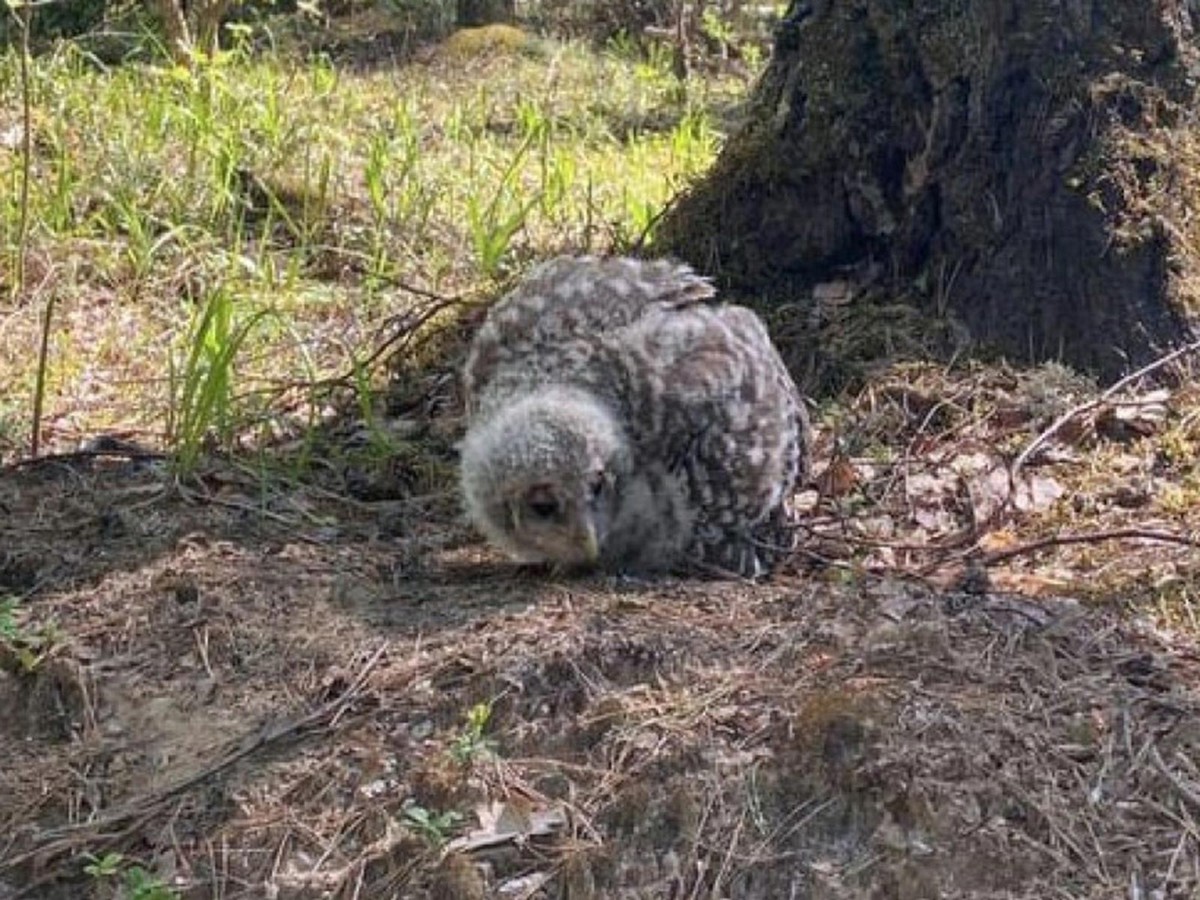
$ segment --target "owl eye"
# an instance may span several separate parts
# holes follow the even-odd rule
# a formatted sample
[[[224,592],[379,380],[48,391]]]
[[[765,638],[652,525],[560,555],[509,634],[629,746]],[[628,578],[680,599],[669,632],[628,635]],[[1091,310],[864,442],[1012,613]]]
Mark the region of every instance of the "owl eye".
[[[595,501],[601,497],[607,486],[606,480],[602,474],[597,474],[592,480],[589,485],[589,492],[591,500]]]
[[[552,499],[542,498],[530,500],[528,505],[531,513],[536,517],[542,519],[549,519],[554,517],[558,511],[558,503]]]

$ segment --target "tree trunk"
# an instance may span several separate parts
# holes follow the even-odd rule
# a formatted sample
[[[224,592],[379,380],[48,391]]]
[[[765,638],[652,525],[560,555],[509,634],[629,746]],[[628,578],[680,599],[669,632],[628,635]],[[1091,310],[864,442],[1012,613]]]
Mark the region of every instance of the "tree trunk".
[[[176,63],[182,64],[187,62],[192,43],[191,34],[183,8],[178,0],[154,0],[154,7],[160,19],[169,52]]]
[[[494,23],[505,23],[513,21],[515,17],[515,0],[457,0],[457,25],[461,27],[477,26]]]
[[[728,144],[712,173],[667,216],[659,232],[660,245],[743,292],[809,301],[814,318],[833,281],[846,286],[853,305],[881,295],[914,299],[923,309],[959,320],[979,343],[1022,360],[1056,358],[1110,377],[1195,336],[1200,299],[1200,177],[1192,173],[1200,152],[1200,137],[1184,127],[1194,104],[1197,60],[1190,0],[793,0],[776,35],[775,53],[754,98],[751,120]]]
[[[192,50],[197,49],[211,56],[218,50],[221,24],[233,5],[233,0],[194,0],[190,3],[185,3],[181,0],[154,0],[153,6],[161,21],[168,47],[174,61],[179,64],[190,64]]]
[[[233,6],[233,0],[193,0],[191,5],[195,23],[193,31],[197,46],[210,57],[219,50],[221,25]]]

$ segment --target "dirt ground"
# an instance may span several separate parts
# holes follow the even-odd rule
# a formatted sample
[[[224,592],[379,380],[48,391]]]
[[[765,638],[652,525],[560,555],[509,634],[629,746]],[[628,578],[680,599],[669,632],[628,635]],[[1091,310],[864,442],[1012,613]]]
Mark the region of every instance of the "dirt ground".
[[[1200,660],[1194,643],[1114,605],[1053,596],[1025,597],[967,580],[938,591],[908,576],[811,563],[812,553],[766,583],[573,577],[516,569],[492,557],[461,524],[451,493],[371,503],[313,489],[256,494],[254,472],[215,467],[189,489],[179,488],[155,460],[69,458],[9,468],[0,479],[0,592],[21,599],[0,662],[0,898],[203,898],[1189,898],[1200,891]]]

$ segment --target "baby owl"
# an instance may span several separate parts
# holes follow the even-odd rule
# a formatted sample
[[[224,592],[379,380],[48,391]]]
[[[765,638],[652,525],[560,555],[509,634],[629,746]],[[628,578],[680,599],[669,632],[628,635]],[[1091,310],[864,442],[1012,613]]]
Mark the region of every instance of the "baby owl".
[[[620,258],[562,257],[544,263],[491,309],[470,350],[464,375],[469,426],[461,447],[461,482],[468,516],[492,543],[516,560],[571,566],[594,564],[622,572],[677,568],[691,561],[751,577],[763,574],[792,541],[786,502],[797,479],[807,476],[810,430],[801,398],[759,318],[745,307],[713,304],[714,287],[683,264]]]

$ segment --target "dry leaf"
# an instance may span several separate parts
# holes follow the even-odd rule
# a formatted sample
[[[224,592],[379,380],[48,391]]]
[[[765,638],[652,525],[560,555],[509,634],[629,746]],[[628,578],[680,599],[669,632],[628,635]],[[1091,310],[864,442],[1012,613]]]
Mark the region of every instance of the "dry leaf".
[[[1048,476],[1037,474],[1030,474],[1022,477],[1016,486],[1013,502],[1016,509],[1022,512],[1035,512],[1050,508],[1066,491],[1058,481]]]
[[[529,898],[535,896],[540,889],[550,880],[550,874],[542,872],[534,872],[525,875],[507,880],[497,886],[496,893],[501,897]]]
[[[998,591],[1030,596],[1057,596],[1070,591],[1073,581],[1069,574],[1059,574],[1019,571],[994,570],[989,574],[993,588]]]
[[[979,549],[985,553],[992,553],[1011,548],[1019,543],[1017,536],[1014,532],[1008,529],[999,529],[982,535],[979,539],[978,544]]]
[[[1167,403],[1171,395],[1168,389],[1160,389],[1143,395],[1132,402],[1116,404],[1105,407],[1097,416],[1096,428],[1101,434],[1113,440],[1124,441],[1150,436],[1161,430],[1167,419],[1170,411]]]
[[[981,526],[992,520],[1009,499],[1010,489],[1010,480],[1007,466],[994,459],[989,469],[967,479],[967,487],[972,506],[973,521],[976,526]]]
[[[447,852],[460,851],[470,851],[511,842],[520,843],[532,837],[549,835],[564,828],[567,823],[567,813],[561,806],[538,808],[516,796],[506,802],[496,801],[478,806],[475,811],[480,827],[448,843],[446,847]]]
[[[861,480],[859,473],[853,464],[847,459],[842,456],[831,461],[829,465],[816,479],[816,483],[821,496],[833,498],[844,496],[857,488]]]

